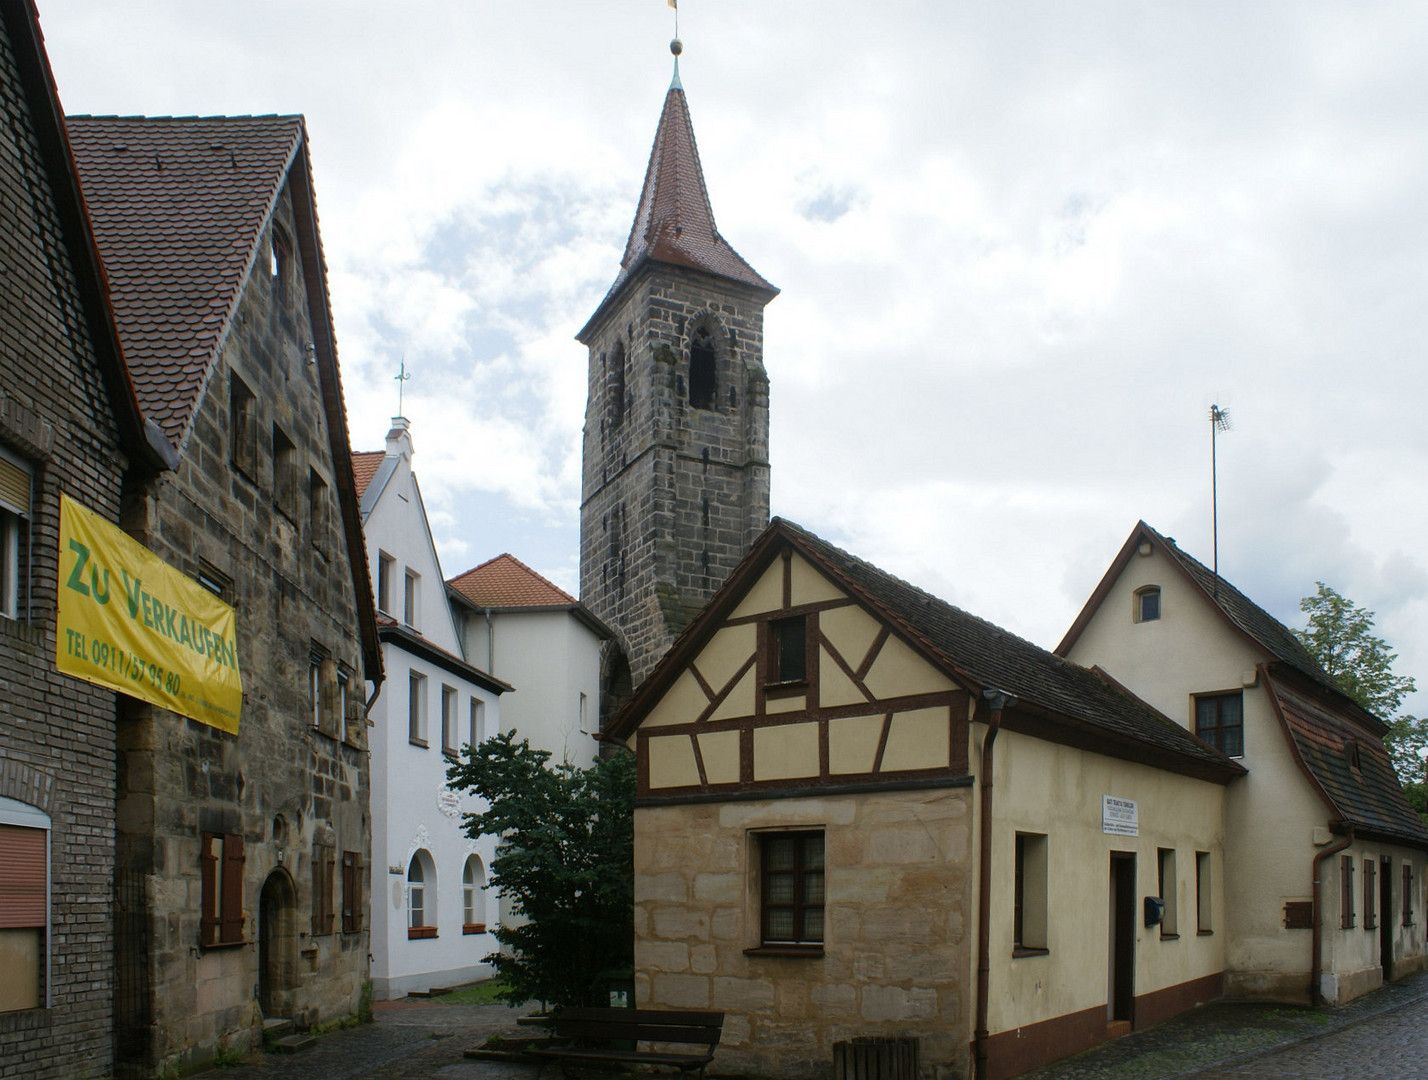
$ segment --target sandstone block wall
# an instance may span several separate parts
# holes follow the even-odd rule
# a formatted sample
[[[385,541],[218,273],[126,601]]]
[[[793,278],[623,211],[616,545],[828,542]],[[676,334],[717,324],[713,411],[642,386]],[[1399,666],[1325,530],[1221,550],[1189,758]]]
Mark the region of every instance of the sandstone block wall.
[[[308,363],[309,317],[296,253],[284,279],[271,278],[266,256],[257,259],[177,472],[126,492],[124,527],[173,566],[187,573],[227,579],[226,599],[236,607],[244,703],[237,737],[134,701],[121,712],[119,774],[120,886],[130,916],[121,922],[120,967],[125,989],[119,1000],[122,1063],[131,1076],[202,1063],[221,1046],[246,1047],[259,1026],[261,896],[266,882],[272,881],[272,924],[281,930],[268,975],[275,989],[270,1015],[290,1017],[305,1027],[355,1012],[368,965],[367,901],[360,932],[342,932],[342,852],[360,852],[364,894],[370,866],[369,773],[360,705],[365,698],[352,576],[340,523],[326,417],[320,405],[319,366]],[[201,833],[239,834],[245,839],[243,946],[200,948]],[[331,733],[313,727],[307,682],[314,649],[329,656],[348,677],[348,717]],[[234,466],[228,390],[235,372],[255,397],[258,416],[257,463],[251,474]],[[313,855],[317,844],[335,853],[333,931],[312,935]],[[295,448],[299,496],[286,510],[279,506],[271,433],[276,425]],[[317,473],[331,502],[323,515],[309,515],[308,482]],[[273,217],[290,238],[295,234],[287,190]]]
[[[50,815],[51,878],[47,1007],[0,1012],[0,1073],[7,1077],[43,1080],[109,1076],[112,1066],[113,940],[110,921],[113,859],[114,693],[61,675],[54,669],[59,497],[63,490],[107,519],[118,519],[123,456],[80,304],[74,277],[4,26],[0,21],[0,350],[0,450],[32,474],[32,509],[19,617],[0,619],[0,795]]]
[[[750,289],[696,272],[658,265],[642,273],[591,340],[584,447],[581,546],[581,595],[586,604],[621,635],[636,686],[738,563],[769,520],[768,382],[763,363],[763,300]],[[716,350],[715,408],[691,408],[688,391],[691,338],[698,327],[710,331]],[[624,351],[624,377],[611,368]]]
[[[640,1006],[679,1009],[717,1009],[727,1014],[715,1070],[776,1077],[832,1075],[833,1043],[859,1036],[919,1036],[924,1072],[930,1076],[965,1076],[972,996],[966,984],[972,952],[971,789],[955,789],[637,808],[635,828],[636,995]],[[753,956],[745,951],[760,944],[758,842],[760,830],[820,828],[825,831],[826,938],[822,956]]]

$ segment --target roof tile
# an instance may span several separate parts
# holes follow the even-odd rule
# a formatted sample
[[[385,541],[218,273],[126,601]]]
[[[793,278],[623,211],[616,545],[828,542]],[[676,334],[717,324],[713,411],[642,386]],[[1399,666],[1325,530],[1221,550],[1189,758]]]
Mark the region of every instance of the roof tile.
[[[569,607],[577,604],[577,600],[510,554],[502,554],[450,580],[447,585],[478,607],[504,608],[519,607]]]
[[[96,239],[109,281],[112,304],[125,357],[144,416],[157,422],[172,445],[181,446],[261,240],[264,227],[303,135],[303,120],[296,116],[174,118],[72,116],[66,121]]]

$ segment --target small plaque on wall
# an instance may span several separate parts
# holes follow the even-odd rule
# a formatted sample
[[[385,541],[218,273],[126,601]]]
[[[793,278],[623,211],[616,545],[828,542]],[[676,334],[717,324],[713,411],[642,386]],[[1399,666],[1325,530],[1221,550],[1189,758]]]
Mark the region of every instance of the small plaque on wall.
[[[1131,836],[1138,836],[1138,807],[1136,801],[1105,795],[1103,795],[1103,834]]]

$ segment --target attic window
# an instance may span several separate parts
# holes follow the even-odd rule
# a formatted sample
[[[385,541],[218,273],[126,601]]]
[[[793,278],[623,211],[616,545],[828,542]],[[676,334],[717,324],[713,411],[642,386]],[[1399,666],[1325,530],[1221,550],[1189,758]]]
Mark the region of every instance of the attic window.
[[[1344,747],[1345,755],[1349,765],[1356,772],[1361,772],[1361,764],[1360,745],[1358,741],[1354,739],[1345,740]]]
[[[279,295],[284,294],[291,274],[292,258],[292,242],[280,228],[275,226],[272,230],[270,242],[270,271],[274,292]]]
[[[1147,586],[1136,591],[1134,597],[1133,617],[1135,622],[1145,622],[1158,621],[1161,616],[1161,592],[1159,586]]]
[[[767,682],[772,684],[802,683],[806,678],[807,665],[806,654],[806,616],[773,620],[768,625],[768,657]]]

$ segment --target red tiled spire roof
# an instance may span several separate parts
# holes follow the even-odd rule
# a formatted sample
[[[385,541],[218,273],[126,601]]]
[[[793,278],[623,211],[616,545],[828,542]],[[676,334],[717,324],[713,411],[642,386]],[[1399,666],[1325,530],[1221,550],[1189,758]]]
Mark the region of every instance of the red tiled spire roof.
[[[510,554],[502,554],[450,580],[447,585],[478,607],[502,608],[521,607],[570,607],[577,604],[577,600]]]
[[[303,120],[297,116],[174,118],[72,116],[66,123],[98,246],[110,284],[111,301],[124,354],[144,416],[156,422],[172,445],[181,447],[253,262],[266,224],[303,137]]]
[[[641,195],[618,275],[587,328],[594,323],[605,306],[645,262],[652,261],[690,267],[767,292],[770,298],[780,291],[759,274],[727,243],[716,227],[684,93],[677,70],[668,91],[651,151]]]
[[[384,451],[375,451],[363,452],[353,451],[352,456],[352,464],[356,489],[356,495],[359,500],[363,498],[369,485],[379,468],[386,455]]]

